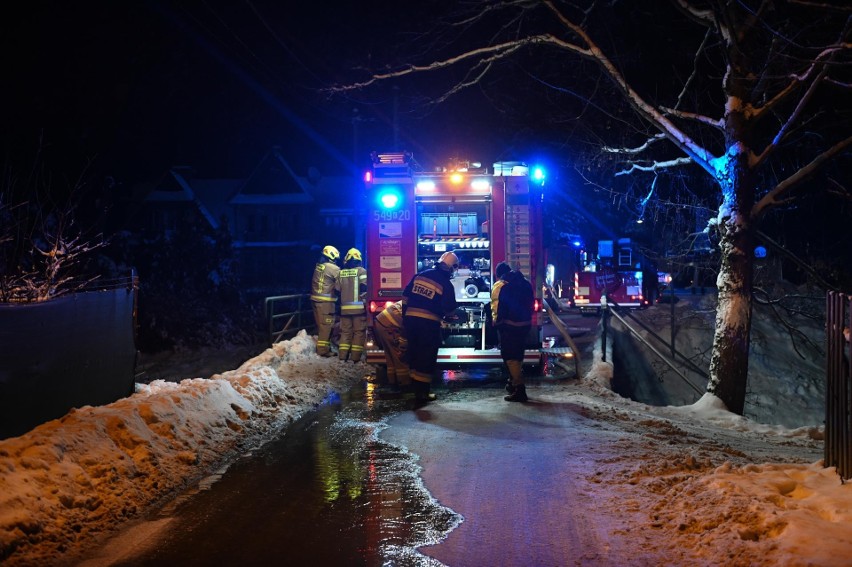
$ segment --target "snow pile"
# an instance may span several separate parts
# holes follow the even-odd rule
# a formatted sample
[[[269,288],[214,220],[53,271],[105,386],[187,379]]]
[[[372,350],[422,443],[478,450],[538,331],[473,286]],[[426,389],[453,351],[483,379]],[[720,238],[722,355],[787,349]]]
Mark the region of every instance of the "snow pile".
[[[651,512],[657,528],[666,526],[669,533],[678,533],[667,545],[671,554],[683,549],[690,549],[703,556],[702,549],[713,549],[717,564],[755,565],[770,564],[801,565],[848,565],[852,543],[852,532],[849,528],[852,517],[850,486],[841,484],[835,470],[823,468],[821,464],[757,464],[735,467],[726,463],[707,474],[690,476],[667,483],[662,475],[647,478],[644,489],[665,486]]]
[[[329,394],[348,390],[368,371],[365,364],[346,364],[316,356],[314,339],[301,331],[297,338],[277,344],[239,368],[207,379],[195,378],[175,383],[158,380],[148,385],[138,385],[136,394],[103,407],[83,407],[45,424],[20,437],[0,441],[0,561],[21,561],[25,564],[48,564],[86,539],[139,514],[147,506],[193,482],[242,447],[255,443],[264,435],[320,404]]]
[[[688,458],[673,472],[651,475],[638,483],[652,493],[664,487],[651,515],[656,527],[678,535],[668,546],[668,551],[714,549],[715,560],[720,563],[750,565],[801,564],[805,557],[808,565],[847,565],[852,549],[852,485],[842,484],[835,468],[824,468],[822,461],[806,464],[770,463],[735,466],[732,462],[737,452],[765,439],[779,445],[804,446],[810,441],[823,439],[824,429],[820,426],[787,429],[781,426],[760,424],[727,411],[721,400],[711,394],[706,394],[692,406],[659,409],[660,415],[678,415],[703,427],[714,425],[727,431],[741,433],[739,446],[722,445],[721,449],[732,456],[720,466],[704,472],[695,459]]]
[[[637,544],[664,565],[745,565],[754,566],[795,565],[846,566],[852,556],[852,485],[842,482],[834,467],[825,468],[818,458],[822,451],[823,427],[817,425],[792,429],[777,425],[765,425],[729,412],[718,397],[706,393],[693,405],[657,407],[599,394],[599,377],[589,383],[596,397],[576,396],[571,401],[596,408],[599,419],[616,421],[621,429],[641,434],[614,450],[606,448],[590,490],[601,511],[617,518],[629,517],[621,534],[625,545]],[[587,376],[606,376],[612,366],[597,359]],[[630,541],[637,536],[642,542]]]

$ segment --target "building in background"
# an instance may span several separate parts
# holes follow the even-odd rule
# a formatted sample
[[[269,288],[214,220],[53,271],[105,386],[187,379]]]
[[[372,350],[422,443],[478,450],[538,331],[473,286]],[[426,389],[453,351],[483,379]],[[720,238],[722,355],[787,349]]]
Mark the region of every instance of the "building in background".
[[[308,283],[300,281],[309,273],[319,249],[328,243],[343,249],[363,245],[364,221],[362,179],[349,175],[324,175],[316,165],[305,166],[302,175],[286,160],[280,148],[272,147],[245,179],[207,179],[190,167],[173,167],[156,182],[137,191],[141,196],[133,227],[143,239],[173,238],[181,223],[199,223],[217,233],[223,231],[228,234],[235,253],[238,275],[243,289],[253,295],[274,295],[300,289]]]

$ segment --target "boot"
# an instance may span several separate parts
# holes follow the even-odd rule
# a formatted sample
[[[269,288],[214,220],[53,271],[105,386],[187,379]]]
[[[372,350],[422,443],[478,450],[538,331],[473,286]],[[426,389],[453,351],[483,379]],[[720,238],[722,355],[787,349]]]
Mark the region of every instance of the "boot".
[[[374,390],[377,394],[381,396],[388,395],[398,395],[402,393],[399,387],[396,383],[384,383],[378,385]]]
[[[413,384],[404,384],[400,385],[401,397],[405,400],[413,400],[415,396],[415,392]]]
[[[435,400],[436,398],[435,394],[430,392],[430,385],[425,382],[413,381],[412,385],[414,390],[415,405],[422,405]]]
[[[523,382],[523,370],[522,361],[518,360],[510,360],[505,362],[508,368],[510,376],[505,390],[511,395],[515,393],[518,387],[518,384]],[[526,398],[525,394],[523,397]]]
[[[527,402],[528,398],[526,394],[525,385],[521,384],[519,385],[515,385],[512,394],[504,397],[504,401],[515,402]]]

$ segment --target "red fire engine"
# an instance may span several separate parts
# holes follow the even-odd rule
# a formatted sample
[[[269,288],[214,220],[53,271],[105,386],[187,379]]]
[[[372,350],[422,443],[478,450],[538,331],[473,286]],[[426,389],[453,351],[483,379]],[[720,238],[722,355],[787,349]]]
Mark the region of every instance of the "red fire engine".
[[[583,311],[599,311],[605,296],[608,303],[630,308],[637,308],[647,306],[648,302],[643,295],[643,268],[642,263],[629,238],[621,238],[615,241],[611,240],[599,240],[597,255],[582,254],[587,260],[582,270],[575,272],[573,305]]]
[[[496,334],[490,324],[490,291],[496,265],[504,260],[529,278],[537,297],[535,318],[524,360],[525,364],[539,364],[541,360],[541,292],[543,280],[541,218],[543,176],[530,173],[530,168],[519,162],[498,162],[489,170],[476,163],[460,162],[431,171],[423,171],[408,152],[373,154],[373,167],[366,175],[368,201],[366,247],[367,254],[369,327],[374,316],[389,304],[402,298],[402,291],[416,273],[431,267],[445,251],[454,251],[461,261],[453,279],[459,309],[442,323],[443,342],[437,361],[445,365],[477,364],[502,364]],[[367,361],[380,366],[385,362],[384,353],[368,338]]]

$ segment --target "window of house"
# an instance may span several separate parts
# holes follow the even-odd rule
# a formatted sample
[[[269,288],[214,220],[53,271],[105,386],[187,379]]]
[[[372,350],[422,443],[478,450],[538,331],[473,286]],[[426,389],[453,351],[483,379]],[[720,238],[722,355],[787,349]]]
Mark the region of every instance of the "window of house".
[[[349,219],[347,216],[335,215],[330,215],[325,217],[325,225],[328,227],[341,228],[345,228],[349,226]]]

